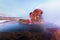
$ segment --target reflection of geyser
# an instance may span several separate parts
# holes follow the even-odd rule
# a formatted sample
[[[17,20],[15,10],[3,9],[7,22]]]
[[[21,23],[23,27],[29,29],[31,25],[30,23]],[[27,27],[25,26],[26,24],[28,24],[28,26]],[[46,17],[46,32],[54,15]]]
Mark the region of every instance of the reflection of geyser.
[[[46,29],[51,28],[58,28],[56,26],[48,23],[44,24],[22,24],[17,22],[14,24],[10,23],[12,24],[5,24],[5,25],[0,27],[0,31],[3,32],[14,32],[23,31],[27,31],[36,32],[40,32],[49,31]]]

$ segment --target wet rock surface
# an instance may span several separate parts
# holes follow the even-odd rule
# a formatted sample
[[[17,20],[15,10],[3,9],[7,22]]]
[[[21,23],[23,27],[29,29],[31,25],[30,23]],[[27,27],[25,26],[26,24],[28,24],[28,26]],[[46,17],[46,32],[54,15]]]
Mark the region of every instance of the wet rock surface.
[[[24,32],[0,32],[0,40],[50,40],[54,39],[55,40],[54,37],[54,35],[50,33],[44,32],[40,33],[42,32],[32,32],[26,31]]]

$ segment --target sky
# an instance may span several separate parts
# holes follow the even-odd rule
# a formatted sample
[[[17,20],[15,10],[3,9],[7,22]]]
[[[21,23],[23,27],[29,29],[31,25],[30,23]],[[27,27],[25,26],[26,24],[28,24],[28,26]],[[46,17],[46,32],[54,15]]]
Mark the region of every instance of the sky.
[[[42,16],[45,21],[53,23],[59,26],[60,26],[60,0],[0,0],[0,15],[5,16],[16,17],[29,18],[29,13],[35,9],[38,8],[42,10],[43,11],[43,15]]]
[[[42,2],[45,2],[41,0],[36,1],[38,0],[32,0],[34,1],[30,0],[31,1],[27,0],[0,0],[0,13],[10,16],[17,17],[21,17],[28,18],[29,16],[30,11],[34,10],[34,8]]]

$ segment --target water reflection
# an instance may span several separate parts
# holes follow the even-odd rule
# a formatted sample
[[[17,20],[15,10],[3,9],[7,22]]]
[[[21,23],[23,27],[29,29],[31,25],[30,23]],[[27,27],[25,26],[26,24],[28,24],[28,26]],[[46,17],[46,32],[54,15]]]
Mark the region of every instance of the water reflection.
[[[57,28],[57,26],[49,23],[43,24],[22,24],[18,22],[14,21],[10,21],[9,23],[1,24],[0,25],[0,32],[11,32],[24,31],[41,31],[39,30],[43,31],[48,28]]]

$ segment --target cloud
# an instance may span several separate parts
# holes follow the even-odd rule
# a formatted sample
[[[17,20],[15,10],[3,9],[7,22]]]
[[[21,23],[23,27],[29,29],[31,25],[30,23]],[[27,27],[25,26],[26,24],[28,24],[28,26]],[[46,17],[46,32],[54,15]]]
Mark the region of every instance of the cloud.
[[[55,0],[48,2],[39,4],[36,8],[39,8],[43,10],[43,18],[46,20],[44,21],[50,22],[56,24],[60,26],[59,23],[60,25],[60,0]]]
[[[11,17],[24,17],[24,18],[28,18],[29,15],[26,15],[29,14],[30,11],[32,11],[32,8],[34,10],[35,6],[36,8],[39,8],[43,10],[43,17],[45,19],[45,21],[54,23],[58,25],[60,24],[60,14],[59,13],[60,13],[60,0],[49,0],[49,1],[41,2],[40,0],[39,2],[35,3],[32,1],[32,3],[29,2],[29,7],[27,2],[25,2],[25,6],[23,6],[24,5],[24,2],[23,3],[19,1],[19,3],[13,0],[5,0],[3,1],[3,0],[0,0],[0,13],[6,14],[7,16],[11,16]],[[33,3],[33,5],[31,5]],[[36,1],[35,2],[36,2]],[[40,2],[41,2],[41,3]],[[39,4],[40,3],[40,4]],[[23,5],[22,5],[23,4]],[[38,5],[38,6],[37,6]],[[23,7],[22,6],[23,6]],[[36,6],[37,6],[37,7]]]

